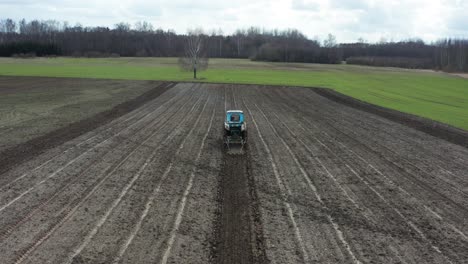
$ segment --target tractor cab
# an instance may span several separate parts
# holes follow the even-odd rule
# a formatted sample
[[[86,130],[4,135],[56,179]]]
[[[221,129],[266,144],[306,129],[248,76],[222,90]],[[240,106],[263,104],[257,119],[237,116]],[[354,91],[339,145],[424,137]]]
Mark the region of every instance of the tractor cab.
[[[244,119],[244,115],[243,111],[239,110],[230,110],[226,112],[224,124],[224,143],[230,154],[243,154],[243,148],[246,143],[247,139],[247,128],[246,123]]]
[[[230,130],[232,129],[237,130],[241,130],[241,131],[245,130],[244,117],[244,113],[240,110],[230,110],[226,112],[225,127],[226,130]]]

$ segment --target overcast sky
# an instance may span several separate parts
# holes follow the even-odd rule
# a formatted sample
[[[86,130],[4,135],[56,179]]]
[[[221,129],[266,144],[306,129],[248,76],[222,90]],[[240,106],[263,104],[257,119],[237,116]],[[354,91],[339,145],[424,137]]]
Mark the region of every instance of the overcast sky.
[[[22,18],[43,20],[52,19],[69,22],[73,25],[78,22],[85,26],[106,26],[111,27],[116,23],[124,21],[133,25],[135,22],[144,20],[152,23],[155,28],[172,29],[179,33],[184,33],[188,28],[201,27],[206,30],[221,29],[226,34],[232,33],[235,29],[253,26],[269,29],[297,28],[309,37],[323,40],[328,33],[334,34],[339,42],[352,42],[360,38],[370,41],[378,41],[382,38],[389,40],[399,40],[417,36],[428,42],[443,37],[468,37],[468,0],[304,0],[232,0],[228,1],[216,0],[154,0],[150,1],[140,0],[43,0],[39,1],[29,0],[0,0],[0,17],[18,20]]]

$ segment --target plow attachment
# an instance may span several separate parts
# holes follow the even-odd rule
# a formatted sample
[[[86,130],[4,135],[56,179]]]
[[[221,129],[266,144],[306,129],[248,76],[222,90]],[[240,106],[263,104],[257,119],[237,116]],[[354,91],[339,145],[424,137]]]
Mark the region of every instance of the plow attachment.
[[[224,141],[224,145],[228,155],[243,155],[245,152],[246,142],[246,138],[239,137],[235,136],[225,136]]]

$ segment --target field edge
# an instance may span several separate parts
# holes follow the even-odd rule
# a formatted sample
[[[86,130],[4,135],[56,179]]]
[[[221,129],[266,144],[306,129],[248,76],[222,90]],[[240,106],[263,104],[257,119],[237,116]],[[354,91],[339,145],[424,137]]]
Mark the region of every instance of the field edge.
[[[138,108],[144,104],[156,98],[177,84],[174,82],[160,82],[156,87],[134,98],[119,104],[108,110],[96,114],[90,117],[69,124],[63,127],[59,128],[37,137],[31,139],[25,142],[8,148],[0,152],[0,174],[3,174],[16,166],[46,151],[106,124],[119,117]]]
[[[398,123],[452,143],[463,147],[468,148],[468,131],[443,123],[430,119],[392,109],[369,103],[333,90],[329,88],[311,88],[318,94],[326,98],[341,104],[385,118],[394,122]]]

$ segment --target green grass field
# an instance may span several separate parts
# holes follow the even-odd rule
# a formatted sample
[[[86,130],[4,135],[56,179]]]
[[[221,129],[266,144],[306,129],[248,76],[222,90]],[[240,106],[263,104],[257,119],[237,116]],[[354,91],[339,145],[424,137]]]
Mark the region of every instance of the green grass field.
[[[337,91],[374,104],[425,117],[468,130],[468,79],[452,76],[444,73],[390,68],[382,68],[346,65],[322,65],[312,64],[252,62],[248,60],[228,59],[211,59],[209,70],[199,73],[200,81],[213,82],[253,84],[264,84],[298,86],[321,87],[331,88]],[[176,58],[122,58],[88,59],[62,58],[18,59],[2,58],[0,62],[0,75],[19,76],[41,76],[120,79],[192,81],[190,72],[184,72],[178,69]]]

